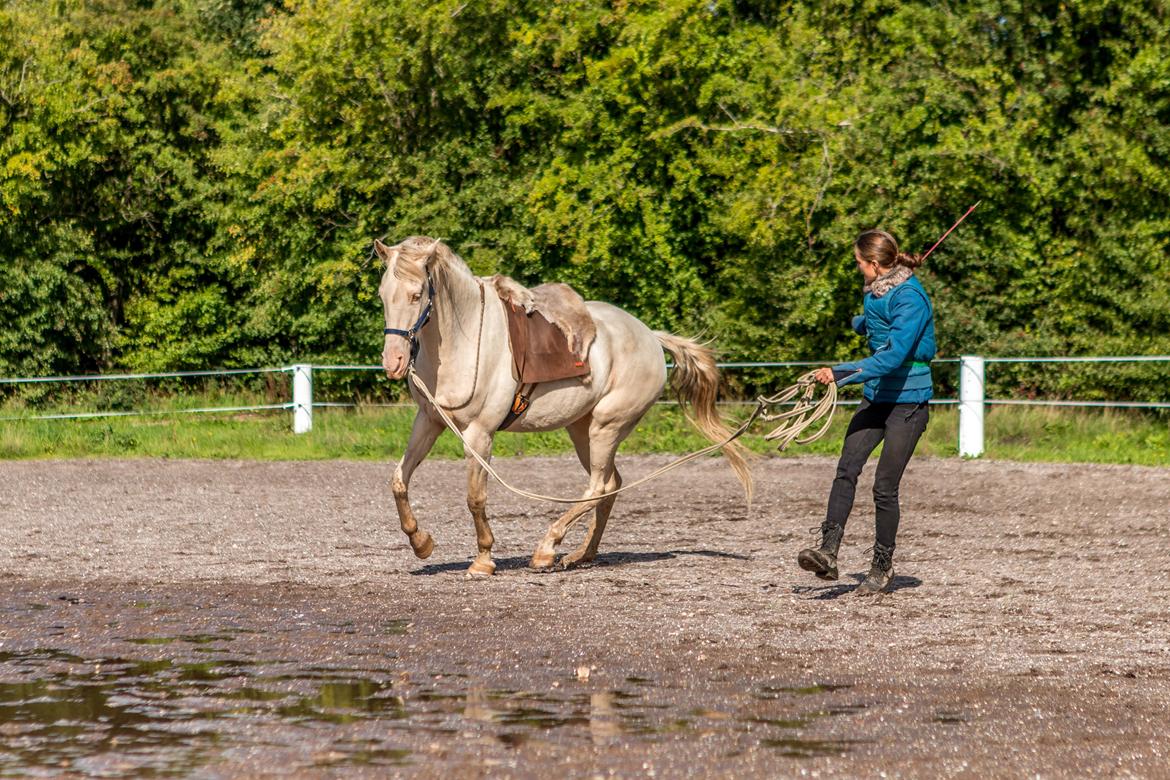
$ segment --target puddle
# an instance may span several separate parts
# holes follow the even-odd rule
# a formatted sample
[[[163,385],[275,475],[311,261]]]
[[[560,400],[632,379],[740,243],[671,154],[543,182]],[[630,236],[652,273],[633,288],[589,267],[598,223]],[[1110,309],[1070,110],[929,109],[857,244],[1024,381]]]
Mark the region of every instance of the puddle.
[[[311,669],[305,674],[263,675],[257,664],[236,659],[218,659],[200,663],[112,658],[85,659],[66,652],[48,649],[25,652],[0,652],[0,661],[7,676],[0,683],[0,776],[69,773],[92,776],[184,775],[227,747],[250,747],[239,725],[287,724],[343,724],[372,719],[395,720],[405,717],[403,699],[392,691],[391,683],[371,677],[351,678],[342,670]],[[338,742],[308,756],[305,763],[335,765],[397,765],[409,762],[409,751],[381,742]],[[10,669],[29,679],[11,682]],[[295,742],[275,746],[298,749]]]
[[[295,702],[276,708],[276,714],[288,719],[339,724],[373,717],[393,719],[407,718],[403,697],[390,693],[392,684],[364,679],[341,679],[317,683],[317,692],[313,695],[299,697]]]
[[[774,686],[766,685],[760,686],[759,691],[754,697],[762,700],[781,699],[786,699],[792,696],[807,696],[816,695],[849,689],[850,685],[815,684],[807,686]]]
[[[795,758],[809,758],[836,755],[840,755],[849,751],[853,745],[860,744],[858,740],[825,740],[790,738],[782,738],[778,739],[768,738],[760,741],[763,746],[777,749],[780,755]]]
[[[783,718],[751,717],[746,719],[747,722],[786,729],[799,729],[806,728],[811,724],[812,719],[808,717]]]
[[[318,766],[401,766],[410,764],[410,751],[403,749],[388,749],[380,747],[377,741],[371,740],[366,742],[348,743],[340,743],[345,750],[328,751],[314,756],[314,763]]]
[[[522,732],[506,732],[501,734],[497,735],[497,740],[508,747],[514,748],[518,747],[528,741],[528,735]]]
[[[382,622],[381,627],[384,634],[397,636],[406,635],[410,627],[414,624],[406,619],[397,619]]]
[[[867,740],[806,738],[793,734],[763,737],[759,743],[765,747],[775,749],[779,755],[794,758],[808,758],[841,754],[850,751],[854,745],[865,744]],[[745,719],[754,724],[770,729],[792,732],[811,728],[820,719],[853,715],[866,710],[867,704],[835,704],[789,717],[774,718],[765,716],[757,716]],[[838,685],[819,683],[806,686],[762,686],[753,695],[756,699],[765,701],[794,700],[800,701],[806,698],[850,689],[851,685]]]
[[[218,642],[234,641],[234,637],[227,634],[182,634],[184,635],[136,638],[126,638],[122,640],[134,644],[150,646],[154,645],[166,645],[178,642],[200,645]]]
[[[415,683],[399,669],[301,664],[285,660],[256,661],[231,655],[231,632],[128,639],[134,645],[180,651],[185,659],[86,658],[56,649],[0,652],[0,777],[67,774],[90,777],[182,776],[245,755],[288,772],[325,767],[344,773],[347,766],[409,766],[419,760],[411,749],[432,750],[435,744],[493,745],[504,754],[542,740],[596,745],[669,742],[718,733],[744,746],[761,745],[794,760],[850,751],[857,741],[807,738],[801,733],[827,718],[850,717],[865,705],[818,702],[814,698],[848,686],[764,687],[705,704],[649,678],[631,677],[610,689],[574,684],[542,691],[482,687],[462,673],[423,674]],[[408,623],[388,620],[380,626],[389,633],[408,630]],[[200,653],[217,652],[220,656],[201,658]],[[379,660],[392,665],[392,653]]]

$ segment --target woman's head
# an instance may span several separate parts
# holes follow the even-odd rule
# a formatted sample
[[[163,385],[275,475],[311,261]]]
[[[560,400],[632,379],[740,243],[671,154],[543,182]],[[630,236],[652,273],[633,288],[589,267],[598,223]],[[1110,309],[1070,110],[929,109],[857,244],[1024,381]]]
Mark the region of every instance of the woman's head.
[[[897,243],[893,236],[883,230],[869,230],[862,233],[854,243],[854,253],[858,268],[868,284],[878,277],[890,272],[894,267],[901,265],[913,270],[922,264],[923,260],[921,256],[908,254],[900,251]]]

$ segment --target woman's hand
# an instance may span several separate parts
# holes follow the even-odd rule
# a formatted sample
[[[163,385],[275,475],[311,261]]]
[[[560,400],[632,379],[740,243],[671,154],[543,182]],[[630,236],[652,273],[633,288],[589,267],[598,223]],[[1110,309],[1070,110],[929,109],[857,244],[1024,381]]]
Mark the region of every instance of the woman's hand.
[[[832,384],[835,381],[833,371],[830,367],[823,367],[816,370],[814,374],[815,380],[820,383],[826,385]]]

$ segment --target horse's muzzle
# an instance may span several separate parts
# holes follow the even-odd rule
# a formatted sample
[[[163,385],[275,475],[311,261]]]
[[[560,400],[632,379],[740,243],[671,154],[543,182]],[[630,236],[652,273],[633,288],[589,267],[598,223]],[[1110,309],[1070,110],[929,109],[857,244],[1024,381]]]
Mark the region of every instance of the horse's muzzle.
[[[409,363],[407,355],[400,350],[384,350],[382,358],[382,365],[388,378],[392,380],[397,380],[401,379],[406,375]]]

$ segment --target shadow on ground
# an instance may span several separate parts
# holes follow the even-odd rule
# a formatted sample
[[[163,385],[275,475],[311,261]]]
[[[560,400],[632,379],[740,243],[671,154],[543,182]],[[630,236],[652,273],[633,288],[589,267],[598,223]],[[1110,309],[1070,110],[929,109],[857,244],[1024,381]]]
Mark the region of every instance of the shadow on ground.
[[[579,569],[608,566],[620,566],[669,560],[679,556],[694,556],[742,560],[750,560],[750,556],[713,550],[675,550],[663,552],[641,552],[633,553],[621,552],[601,553],[594,561],[573,567]],[[566,571],[558,566],[548,570],[536,570],[529,566],[530,558],[526,556],[512,556],[495,559],[497,572],[505,571],[526,570],[534,572],[547,572]],[[465,560],[425,565],[409,573],[416,576],[425,576],[466,570],[471,562],[469,558]]]
[[[792,593],[799,595],[805,595],[807,599],[822,600],[831,600],[854,591],[865,578],[865,574],[855,573],[848,576],[854,581],[850,583],[839,583],[834,585],[816,586],[793,586]],[[883,593],[891,593],[900,590],[919,587],[923,581],[917,577],[896,575]]]

